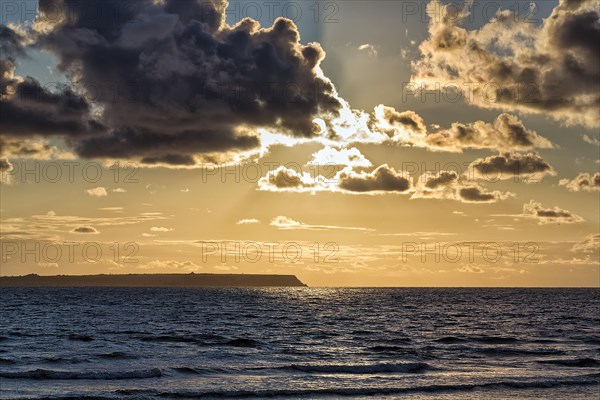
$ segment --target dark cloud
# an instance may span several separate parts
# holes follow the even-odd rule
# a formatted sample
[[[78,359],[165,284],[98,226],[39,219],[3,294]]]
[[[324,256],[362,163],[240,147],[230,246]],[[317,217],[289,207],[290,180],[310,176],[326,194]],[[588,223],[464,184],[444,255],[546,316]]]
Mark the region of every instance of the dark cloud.
[[[0,158],[0,184],[11,184],[13,179],[11,173],[13,169],[13,166],[7,158]]]
[[[459,201],[465,203],[490,203],[503,200],[515,194],[496,191],[490,191],[475,183],[463,182],[462,177],[453,171],[441,171],[435,174],[425,174],[420,177],[415,185],[409,174],[403,171],[398,171],[388,165],[384,164],[370,172],[356,172],[350,167],[345,168],[329,179],[320,175],[315,177],[305,172],[299,172],[283,167],[278,168],[259,180],[259,189],[266,191],[308,192],[312,193],[324,191],[360,195],[380,195],[388,193],[406,194],[411,195],[410,199],[431,199]]]
[[[21,56],[25,54],[24,50],[24,46],[23,42],[25,38],[20,34],[9,27],[4,25],[0,24],[0,55],[3,57],[10,57]]]
[[[213,130],[183,131],[176,134],[166,134],[147,129],[133,129],[126,128],[113,132],[112,136],[98,136],[89,138],[83,141],[77,141],[72,145],[81,156],[90,158],[99,157],[128,158],[135,158],[141,155],[148,154],[141,159],[148,164],[191,165],[195,164],[192,154],[204,153],[225,152],[234,149],[243,150],[252,149],[259,145],[259,139],[253,135],[237,135],[231,131],[226,132]]]
[[[71,100],[67,103],[55,98],[51,105],[43,100],[38,104],[19,107],[11,102],[3,103],[3,113],[10,112],[14,117],[6,123],[6,131],[13,135],[62,134],[69,136],[69,142],[82,157],[118,157],[136,159],[153,164],[188,165],[194,163],[196,155],[245,151],[259,146],[259,139],[251,128],[266,127],[298,137],[312,137],[314,133],[313,119],[318,115],[336,115],[341,105],[332,83],[319,72],[319,65],[326,54],[317,43],[302,45],[297,27],[288,19],[278,18],[270,28],[261,28],[256,20],[246,19],[233,26],[225,24],[226,0],[167,0],[162,3],[145,0],[133,2],[89,0],[39,0],[40,17],[37,26],[38,44],[57,55],[60,69],[76,79],[78,85],[101,111],[102,124],[89,117],[89,107],[71,92],[66,93]],[[34,86],[35,82],[29,78],[27,85]],[[60,18],[55,13],[61,9]]]
[[[526,128],[522,122],[516,117],[509,114],[503,113],[497,117],[493,124],[486,123],[482,121],[477,121],[471,124],[457,123],[452,124],[451,128],[427,135],[425,139],[426,143],[432,147],[454,151],[459,151],[465,148],[526,150],[534,148],[552,148],[553,146],[551,142],[534,131]]]
[[[375,114],[379,116],[384,121],[393,127],[404,127],[419,134],[426,134],[427,129],[422,117],[413,111],[408,111],[400,112],[391,107],[380,105],[375,109]],[[374,119],[372,123],[376,122]]]
[[[475,177],[489,180],[506,179],[521,177],[524,181],[532,183],[538,181],[546,175],[557,175],[552,167],[536,153],[529,153],[525,154],[517,153],[510,153],[506,153],[475,160],[471,163],[470,168]]]
[[[412,186],[410,177],[406,174],[384,164],[369,173],[364,172],[358,173],[351,171],[344,171],[338,175],[338,187],[344,191],[361,193],[394,192],[407,192]]]
[[[435,175],[428,179],[424,182],[424,186],[429,189],[435,189],[441,186],[447,186],[458,181],[459,177],[457,173],[453,171],[441,171],[439,174]]]
[[[266,176],[260,179],[258,183],[261,190],[270,191],[290,191],[299,192],[323,190],[333,190],[333,188],[329,188],[325,182],[325,178],[321,176],[313,177],[307,173],[280,166],[274,170],[268,172]]]
[[[8,159],[0,159],[0,170],[3,171],[8,171],[12,169],[12,166]]]
[[[71,231],[72,233],[89,234],[98,234],[99,232],[98,230],[93,227],[89,226],[78,226]]]
[[[583,221],[581,217],[568,211],[558,207],[550,208],[545,207],[540,203],[533,200],[523,206],[524,216],[537,219],[539,224],[551,224],[555,223],[560,224],[564,224],[575,223]]]
[[[536,148],[554,148],[553,144],[548,140],[533,130],[526,128],[522,121],[516,116],[505,113],[500,114],[491,124],[480,120],[470,123],[454,122],[450,128],[438,130],[434,132],[427,132],[426,124],[421,117],[413,111],[400,112],[391,107],[379,104],[368,117],[368,128],[371,132],[383,134],[379,141],[383,142],[388,140],[395,143],[425,148],[432,151],[461,152],[468,149],[519,150],[530,150]],[[373,138],[368,135],[362,139],[372,142]],[[357,121],[356,125],[361,126]]]
[[[473,186],[469,187],[460,188],[459,193],[460,197],[466,202],[493,202],[497,201],[500,197],[496,192],[487,192],[479,186]]]
[[[600,173],[598,172],[592,175],[588,173],[580,173],[577,177],[572,180],[564,179],[560,181],[560,185],[568,188],[568,190],[576,192],[581,191],[600,191]]]
[[[336,173],[331,179],[320,175],[313,177],[308,173],[280,167],[269,173],[258,181],[260,190],[273,191],[314,192],[323,191],[370,195],[375,195],[387,193],[408,193],[412,186],[412,179],[406,174],[384,164],[370,172],[355,172],[350,166]]]
[[[592,127],[600,125],[598,109],[600,102],[600,53],[597,48],[600,41],[600,17],[596,0],[562,0],[540,27],[535,26],[524,16],[507,10],[499,11],[494,20],[480,28],[469,30],[461,26],[468,14],[464,11],[452,16],[448,11],[455,8],[442,5],[439,0],[432,0],[428,8],[430,37],[419,46],[423,57],[413,64],[413,82],[426,85],[452,84],[463,91],[473,104],[484,107],[539,113],[573,124],[581,124]],[[478,87],[471,85],[475,82],[481,83]]]
[[[0,113],[2,117],[0,125],[3,134],[11,137],[64,135],[69,136],[81,136],[106,132],[103,123],[93,116],[91,104],[82,96],[76,93],[68,87],[59,85],[52,88],[44,87],[34,78],[28,77],[24,79],[14,76],[15,64],[9,59],[0,60],[1,86],[2,99],[0,103]]]
[[[440,199],[453,200],[468,203],[490,203],[505,199],[514,194],[510,193],[503,193],[499,191],[489,191],[477,184],[464,182],[462,178],[454,171],[441,171],[435,174],[428,173],[421,176],[418,181],[411,199]]]

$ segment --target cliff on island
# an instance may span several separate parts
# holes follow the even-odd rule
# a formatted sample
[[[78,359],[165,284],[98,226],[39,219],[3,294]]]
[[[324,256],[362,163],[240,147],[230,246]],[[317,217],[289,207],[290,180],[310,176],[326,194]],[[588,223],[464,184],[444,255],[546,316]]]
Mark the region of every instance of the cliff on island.
[[[42,276],[35,274],[20,276],[0,276],[0,286],[5,287],[303,287],[307,286],[294,275],[270,275],[248,274],[224,274],[192,273],[190,274],[138,274],[116,275],[70,275]]]

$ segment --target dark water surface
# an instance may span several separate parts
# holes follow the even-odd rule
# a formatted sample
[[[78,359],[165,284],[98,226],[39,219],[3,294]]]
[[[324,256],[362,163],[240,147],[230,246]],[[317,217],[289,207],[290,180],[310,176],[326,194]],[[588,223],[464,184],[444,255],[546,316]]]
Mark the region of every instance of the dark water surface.
[[[0,369],[0,397],[4,398],[140,399],[233,398],[312,398],[515,399],[595,399],[600,395],[600,290],[591,289],[322,289],[318,288],[260,289],[86,288],[1,288]]]

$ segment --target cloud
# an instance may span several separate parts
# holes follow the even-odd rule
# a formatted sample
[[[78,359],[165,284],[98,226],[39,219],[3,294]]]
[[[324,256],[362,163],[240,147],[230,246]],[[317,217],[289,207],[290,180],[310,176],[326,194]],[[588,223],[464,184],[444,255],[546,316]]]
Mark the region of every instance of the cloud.
[[[71,231],[72,233],[89,234],[99,234],[99,232],[96,228],[89,226],[78,226]]]
[[[322,176],[319,176],[315,178],[311,177],[308,173],[291,169],[284,166],[281,166],[276,169],[268,172],[266,176],[261,178],[258,183],[259,190],[270,191],[288,191],[299,192],[323,190],[327,189]]]
[[[217,265],[212,267],[214,270],[221,271],[235,271],[239,269],[239,268],[235,266],[221,265]]]
[[[475,183],[465,183],[455,171],[441,171],[436,174],[425,174],[420,177],[415,186],[408,172],[395,170],[394,168],[384,164],[370,172],[357,172],[349,167],[342,169],[329,179],[320,175],[313,177],[309,173],[295,171],[284,167],[280,167],[259,180],[259,190],[270,191],[307,192],[314,193],[323,191],[359,195],[407,194],[411,195],[411,199],[445,199],[459,201],[466,203],[490,203],[505,199],[515,195],[509,192],[489,191]]]
[[[312,160],[306,165],[317,165],[340,166],[363,167],[371,167],[372,163],[355,147],[349,148],[338,148],[327,146],[322,149],[312,154]]]
[[[385,163],[369,173],[363,172],[357,173],[352,170],[345,170],[338,174],[337,178],[339,189],[348,192],[355,193],[378,194],[393,192],[401,193],[406,192],[412,187],[412,181],[410,177],[407,173],[396,170]]]
[[[592,234],[587,236],[584,240],[575,244],[571,250],[574,252],[591,253],[598,255],[600,255],[600,234],[596,233],[597,234]]]
[[[126,193],[127,191],[126,189],[122,188],[119,187],[119,188],[112,189],[112,192],[117,193]]]
[[[427,131],[427,129],[422,117],[413,111],[407,111],[399,112],[394,108],[381,104],[376,106],[370,117],[369,124],[371,129],[377,132],[381,132],[394,141],[401,142],[405,142],[409,144],[418,143],[422,140]]]
[[[109,194],[108,193],[105,187],[96,187],[96,188],[84,190],[89,195],[93,197],[105,197]]]
[[[358,47],[358,51],[366,53],[369,57],[376,57],[378,54],[377,47],[371,44],[363,44]]]
[[[458,12],[451,12],[455,7],[444,5],[438,0],[431,0],[427,8],[429,18],[429,38],[420,44],[421,58],[412,64],[413,71],[412,82],[419,89],[448,85],[462,92],[470,102],[480,107],[542,114],[567,123],[596,127],[600,125],[600,117],[597,111],[600,97],[600,54],[596,45],[600,40],[600,21],[596,0],[569,1],[561,0],[552,13],[541,25],[534,24],[523,15],[507,10],[499,10],[494,19],[481,27],[470,29],[461,26],[469,17],[467,8]]]
[[[92,114],[92,106],[85,97],[66,85],[58,84],[51,88],[41,85],[39,81],[31,77],[23,78],[14,75],[16,67],[11,59],[0,59],[0,75],[1,91],[0,112],[3,116],[0,125],[3,135],[14,138],[29,138],[39,135],[46,137],[59,136],[72,137],[77,136],[81,137],[106,132],[105,128],[100,119]]]
[[[465,183],[456,171],[440,171],[434,174],[430,173],[423,174],[417,181],[414,192],[410,199],[441,199],[459,201],[465,203],[491,203],[503,200],[514,195],[511,193],[505,193],[498,191],[489,191],[476,183]]]
[[[378,105],[370,116],[362,116],[362,119],[368,118],[367,126],[371,133],[363,136],[370,141],[388,142],[409,146],[413,146],[439,152],[461,152],[467,149],[514,150],[528,150],[536,148],[554,148],[553,144],[533,130],[526,128],[521,120],[513,115],[505,113],[500,114],[491,124],[480,120],[470,123],[454,122],[450,128],[442,129],[436,125],[431,126],[438,130],[434,132],[428,132],[427,127],[422,117],[412,111],[399,112],[392,107]],[[355,141],[362,141],[359,137]],[[357,126],[361,126],[357,120]]]
[[[7,158],[0,158],[0,184],[10,185],[13,181],[13,177],[11,173],[14,169],[14,167]]]
[[[441,171],[434,175],[426,175],[426,177],[423,181],[423,186],[427,189],[436,189],[442,187],[446,187],[458,182],[459,176],[456,172],[452,171]]]
[[[389,236],[393,237],[396,236],[403,237],[405,236],[414,238],[425,239],[429,239],[438,237],[443,236],[453,236],[457,235],[456,233],[442,232],[411,232],[407,233],[394,233],[378,234],[381,236]]]
[[[523,206],[523,212],[522,216],[536,219],[540,225],[549,224],[568,224],[581,222],[584,220],[579,216],[574,214],[567,210],[564,210],[558,207],[550,208],[546,208],[540,203],[533,200]]]
[[[5,25],[0,25],[0,54],[10,57],[14,57],[18,55],[24,55],[25,51],[25,44],[26,38],[17,30]]]
[[[238,221],[237,220],[236,224],[239,225],[260,224],[260,220],[256,219],[242,219]]]
[[[197,271],[203,269],[192,261],[188,260],[183,261],[171,260],[154,260],[145,264],[138,266],[138,268],[146,270],[176,271],[184,270],[189,271]]]
[[[314,192],[322,191],[374,195],[388,193],[398,193],[407,192],[411,186],[411,180],[407,173],[397,171],[387,165],[383,165],[370,172],[355,172],[352,168],[347,167],[336,173],[335,177],[329,178],[319,175],[313,177],[308,173],[295,171],[282,166],[271,172],[259,180],[259,189],[269,191]]]
[[[54,211],[50,211],[42,215],[33,215],[27,218],[20,218],[4,219],[0,220],[0,238],[5,239],[19,239],[24,237],[29,239],[44,240],[61,240],[64,233],[73,233],[76,228],[83,227],[109,227],[113,228],[121,226],[139,224],[147,222],[167,219],[161,215],[144,215],[130,216],[120,215],[117,217],[86,217],[70,215],[57,215]]]
[[[547,139],[539,135],[534,131],[526,128],[518,118],[509,114],[504,113],[499,115],[492,124],[479,121],[469,124],[455,123],[448,129],[429,134],[424,138],[427,145],[432,148],[438,150],[459,152],[467,148],[477,149],[524,150],[536,148],[553,148],[552,143]]]
[[[282,216],[278,216],[271,221],[270,225],[273,226],[277,227],[281,229],[295,229],[299,227],[305,226],[307,226],[303,224],[288,217]]]
[[[600,139],[599,139],[595,137],[587,136],[589,135],[585,134],[583,136],[582,134],[582,139],[587,143],[596,146],[600,147]]]
[[[314,225],[306,224],[285,216],[276,216],[270,223],[270,225],[282,230],[316,230],[320,231],[325,230],[342,230],[365,231],[373,231],[373,229],[358,227],[337,226],[323,225]]]
[[[57,146],[49,144],[47,140],[38,138],[28,139],[17,138],[17,139],[6,137],[0,137],[0,158],[21,159],[50,160],[59,159],[72,159],[76,157],[73,154],[67,151],[58,148]]]
[[[559,184],[566,187],[570,191],[577,192],[582,191],[586,191],[590,192],[595,191],[600,191],[600,172],[593,174],[585,173],[581,173],[575,178],[573,180],[565,179],[560,180]]]
[[[175,230],[171,228],[161,227],[151,227],[150,230],[152,232],[170,232]]]
[[[490,181],[503,180],[520,177],[525,183],[533,183],[538,182],[546,175],[554,176],[556,173],[552,166],[550,165],[536,153],[529,153],[525,154],[510,152],[475,160],[469,165],[469,174],[474,177]]]
[[[57,56],[59,70],[77,79],[77,90],[93,99],[93,107],[81,96],[69,88],[49,101],[21,101],[19,95],[2,102],[3,130],[10,135],[62,135],[68,137],[68,143],[81,157],[134,159],[147,164],[166,166],[192,166],[204,160],[219,158],[225,160],[257,149],[261,145],[257,129],[264,128],[301,138],[315,138],[314,118],[321,115],[337,116],[341,104],[333,85],[319,67],[326,54],[318,43],[301,44],[298,28],[290,19],[277,18],[271,27],[261,27],[257,21],[247,18],[232,26],[225,22],[227,0],[173,0],[137,2],[124,13],[122,2],[114,0],[93,0],[82,7],[76,1],[48,0],[39,3],[39,16],[30,34],[37,39],[35,45]],[[48,97],[35,80],[27,79],[12,86],[28,87]],[[108,16],[119,16],[114,18],[91,18],[86,13],[91,9]],[[58,8],[68,18],[57,19],[54,14]]]
[[[193,167],[202,162],[225,162],[256,154],[262,139],[277,132],[295,140],[328,139],[344,145],[353,141],[381,143],[389,141],[441,151],[461,151],[465,148],[515,148],[552,147],[550,142],[524,127],[516,117],[504,113],[493,123],[454,124],[450,129],[429,134],[422,118],[413,111],[400,111],[381,105],[371,114],[353,109],[338,96],[333,85],[319,67],[326,54],[317,43],[301,44],[298,30],[292,21],[279,17],[271,27],[261,27],[258,22],[247,18],[232,26],[225,22],[227,2],[223,0],[173,0],[139,2],[122,16],[120,2],[92,0],[88,7],[108,15],[118,14],[122,17],[110,21],[100,18],[93,21],[77,3],[60,0],[48,0],[40,4],[40,16],[28,33],[35,41],[35,45],[57,55],[59,71],[78,79],[62,90],[60,96],[71,98],[71,103],[54,98],[53,103],[69,109],[64,112],[49,110],[38,102],[22,106],[42,110],[45,116],[66,118],[65,123],[40,134],[64,136],[67,145],[81,157],[132,159],[148,165],[170,167]],[[350,159],[346,165],[357,166],[371,165],[367,159]],[[10,129],[29,137],[34,130],[15,125]],[[59,21],[49,17],[58,8],[70,17]],[[374,54],[375,46],[363,43],[359,50]],[[18,98],[14,96],[2,106],[10,107]],[[14,84],[25,84],[27,80],[17,79]],[[46,128],[52,128],[51,121],[41,124]],[[22,117],[18,121],[36,121]],[[106,59],[115,61],[107,66]]]
[[[478,266],[470,265],[466,265],[456,269],[457,271],[465,273],[480,274],[485,273],[485,270]]]
[[[485,202],[483,203],[495,202],[499,200],[507,199],[507,195],[503,195],[498,191],[489,192],[482,188],[483,187],[473,185],[474,186],[463,187],[459,189],[459,195],[463,202],[472,203],[478,203]]]

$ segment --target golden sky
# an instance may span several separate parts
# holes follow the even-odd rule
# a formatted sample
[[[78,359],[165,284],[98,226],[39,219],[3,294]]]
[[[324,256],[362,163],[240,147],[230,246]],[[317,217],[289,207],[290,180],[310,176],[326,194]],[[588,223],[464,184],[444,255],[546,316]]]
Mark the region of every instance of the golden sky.
[[[600,282],[600,117],[598,107],[600,77],[598,1],[515,2],[506,9],[489,9],[476,2],[418,1],[413,3],[381,1],[321,2],[317,11],[306,2],[283,2],[279,8],[253,10],[236,1],[140,1],[130,10],[111,2],[97,4],[94,18],[75,5],[56,0],[19,2],[19,9],[4,13],[2,24],[2,94],[0,127],[1,275],[189,272],[294,274],[310,286],[598,286]]]

